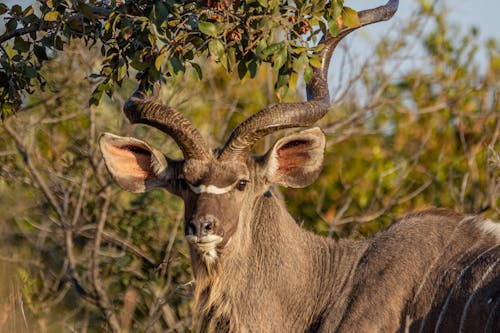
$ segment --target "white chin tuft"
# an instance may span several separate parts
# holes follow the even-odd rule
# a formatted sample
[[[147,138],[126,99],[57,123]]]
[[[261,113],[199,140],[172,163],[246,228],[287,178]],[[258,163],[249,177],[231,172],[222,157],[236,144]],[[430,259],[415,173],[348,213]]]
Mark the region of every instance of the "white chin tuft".
[[[196,236],[191,235],[185,237],[197,250],[200,254],[203,261],[209,266],[215,264],[218,258],[218,254],[216,248],[217,245],[223,241],[222,237],[215,235],[211,235],[200,238]]]

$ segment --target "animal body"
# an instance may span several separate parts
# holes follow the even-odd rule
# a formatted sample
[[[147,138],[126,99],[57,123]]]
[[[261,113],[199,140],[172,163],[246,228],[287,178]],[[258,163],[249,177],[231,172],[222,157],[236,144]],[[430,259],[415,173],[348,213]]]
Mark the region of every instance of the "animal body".
[[[107,133],[101,136],[100,145],[108,169],[114,180],[127,191],[140,192],[162,187],[185,200],[184,232],[188,242],[196,281],[194,315],[197,331],[208,332],[500,332],[500,227],[498,223],[478,217],[461,215],[447,210],[435,209],[409,214],[370,239],[337,241],[302,230],[288,212],[283,201],[274,191],[273,186],[305,187],[316,179],[322,169],[325,138],[321,130],[311,126],[329,110],[327,75],[331,55],[338,42],[355,28],[344,28],[336,37],[326,36],[322,41],[323,66],[314,70],[314,78],[307,84],[308,102],[273,104],[250,117],[235,129],[223,147],[213,150],[209,149],[197,129],[179,112],[138,91],[125,104],[124,111],[131,122],[148,124],[164,131],[174,139],[182,151],[184,160],[173,160],[141,140]],[[250,155],[251,147],[262,137],[277,130],[292,127],[309,128],[278,140],[266,154],[259,156]],[[386,5],[359,13],[361,26],[390,18],[397,9],[398,1],[390,0]]]

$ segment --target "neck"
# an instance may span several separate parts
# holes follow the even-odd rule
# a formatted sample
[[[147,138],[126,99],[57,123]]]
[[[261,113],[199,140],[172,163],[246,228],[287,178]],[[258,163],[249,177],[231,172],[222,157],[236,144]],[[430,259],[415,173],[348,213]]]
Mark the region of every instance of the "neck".
[[[204,331],[219,331],[224,324],[223,331],[305,331],[313,326],[324,308],[331,307],[332,294],[341,295],[351,287],[346,283],[363,249],[358,242],[335,242],[331,239],[320,237],[301,229],[285,209],[284,203],[273,195],[264,195],[256,201],[251,209],[252,213],[249,217],[242,216],[240,228],[235,234],[226,252],[221,254],[220,262],[212,274],[198,274],[196,292],[197,314],[205,326],[200,328]],[[344,304],[337,304],[340,310]],[[298,323],[308,326],[298,327]]]

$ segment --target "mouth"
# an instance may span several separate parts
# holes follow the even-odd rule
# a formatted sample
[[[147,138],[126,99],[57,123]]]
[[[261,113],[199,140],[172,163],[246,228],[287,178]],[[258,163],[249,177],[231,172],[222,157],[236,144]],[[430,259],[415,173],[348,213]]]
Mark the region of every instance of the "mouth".
[[[202,259],[204,260],[207,265],[211,265],[215,263],[218,259],[217,246],[219,244],[223,241],[223,237],[216,235],[209,235],[201,237],[194,235],[186,235],[187,241],[194,246],[201,255]]]
[[[199,237],[195,235],[186,235],[186,238],[188,242],[196,246],[201,247],[214,247],[216,246],[223,241],[223,237],[216,235],[209,235],[201,237]]]

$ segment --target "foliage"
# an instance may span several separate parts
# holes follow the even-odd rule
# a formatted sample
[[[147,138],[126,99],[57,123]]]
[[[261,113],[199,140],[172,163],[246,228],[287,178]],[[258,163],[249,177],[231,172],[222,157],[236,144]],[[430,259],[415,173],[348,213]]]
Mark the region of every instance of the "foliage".
[[[64,48],[74,38],[82,39],[87,46],[100,48],[102,63],[99,72],[90,76],[100,80],[90,100],[91,104],[97,104],[105,92],[109,97],[132,71],[144,86],[163,77],[183,73],[188,65],[194,67],[200,79],[204,73],[198,59],[209,55],[229,72],[236,71],[241,79],[247,75],[254,77],[262,63],[271,63],[276,74],[275,83],[283,95],[290,86],[295,87],[300,73],[310,76],[312,66],[318,66],[320,61],[314,53],[315,40],[328,31],[335,35],[341,25],[353,26],[358,25],[357,13],[348,7],[343,8],[343,0],[246,0],[240,1],[212,0],[187,1],[183,0],[114,2],[91,1],[49,0],[39,1],[38,6],[22,7],[16,4],[9,8],[4,4],[0,4],[0,12],[6,22],[6,30],[0,38],[0,44],[4,45],[0,50],[0,100],[2,119],[19,109],[22,93],[32,93],[35,85],[45,86],[46,80],[39,70],[42,63]],[[8,53],[4,44],[10,40],[13,51]]]
[[[82,41],[72,41],[59,56],[37,69],[51,88],[31,95],[16,116],[8,118],[0,128],[0,209],[4,212],[0,227],[0,331],[33,332],[100,332],[118,327],[125,332],[190,332],[189,283],[192,279],[187,247],[183,238],[182,205],[179,200],[159,190],[139,195],[122,192],[110,180],[96,146],[98,134],[105,131],[140,137],[174,158],[180,154],[172,141],[154,129],[128,125],[120,112],[123,102],[135,87],[135,81],[125,77],[109,98],[105,96],[99,106],[86,106],[96,83],[84,78],[101,64],[99,49],[88,49]],[[484,46],[478,44],[473,31],[462,32],[447,21],[444,8],[424,9],[398,29],[392,38],[385,37],[365,63],[351,64],[330,113],[320,123],[328,138],[325,167],[318,181],[308,189],[283,190],[288,207],[307,229],[329,236],[355,238],[372,234],[406,212],[433,206],[447,207],[467,213],[479,213],[498,219],[500,211],[500,121],[498,92],[500,87],[500,47],[494,39]],[[182,75],[172,75],[159,96],[192,120],[212,147],[219,145],[237,123],[274,101],[273,88],[275,70],[261,65],[252,80],[241,81],[237,72],[230,74],[212,58],[198,57],[197,61],[203,69],[203,80],[199,82],[195,68]],[[484,75],[478,68],[475,55],[479,48],[488,53],[488,61]],[[256,149],[258,153],[265,151],[277,137],[271,136]],[[341,63],[358,58],[347,53]],[[413,46],[417,43],[423,47],[416,56]],[[289,99],[296,100],[301,97],[290,94]],[[423,57],[424,66],[416,62]]]

